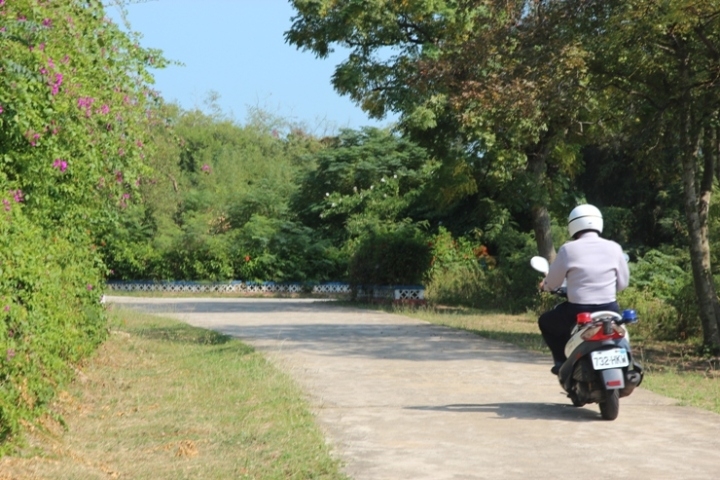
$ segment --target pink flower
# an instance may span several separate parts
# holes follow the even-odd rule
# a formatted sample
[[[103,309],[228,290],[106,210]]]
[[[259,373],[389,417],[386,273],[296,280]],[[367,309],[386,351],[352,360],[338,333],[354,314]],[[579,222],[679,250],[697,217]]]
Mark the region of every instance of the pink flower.
[[[11,210],[11,206],[10,202],[6,199],[3,199],[2,202],[4,206],[5,211],[9,211]],[[6,306],[6,312],[8,308],[9,309],[10,308]]]
[[[88,285],[86,287],[88,291],[91,291],[93,288],[94,287],[90,284],[86,284]]]
[[[204,172],[208,172],[208,174],[211,170],[211,167],[207,164],[204,164],[201,168],[201,170]]]
[[[42,21],[42,25],[49,28],[52,26],[52,20],[48,18],[46,18]]]
[[[55,82],[51,84],[51,94],[56,96],[59,91],[59,87],[62,85],[63,79],[63,75],[60,73],[56,73],[55,76]]]
[[[123,175],[121,171],[116,171],[115,174],[115,179],[117,183],[122,183],[123,181]]]
[[[87,117],[88,115],[88,118],[91,114],[91,109],[93,102],[94,104],[95,99],[91,97],[81,97],[79,98],[78,99],[78,107],[84,110]]]
[[[109,106],[107,104],[103,104],[99,111],[103,114],[108,114],[110,110]]]
[[[52,167],[60,170],[60,172],[64,172],[67,168],[68,165],[67,162],[59,158],[54,160],[54,164],[53,162]]]
[[[14,349],[8,349],[6,353],[6,360],[9,361],[10,361],[15,357],[16,353]]]
[[[16,203],[20,203],[24,201],[24,198],[23,193],[20,189],[16,189],[18,190],[12,191],[14,200]]]
[[[4,110],[1,104],[0,106],[0,114],[2,114]]]

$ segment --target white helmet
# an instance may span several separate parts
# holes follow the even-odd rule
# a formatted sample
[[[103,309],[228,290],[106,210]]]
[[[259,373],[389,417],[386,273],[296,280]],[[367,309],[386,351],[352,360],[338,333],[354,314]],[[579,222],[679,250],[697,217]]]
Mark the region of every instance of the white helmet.
[[[602,233],[603,227],[603,220],[601,212],[595,206],[588,204],[584,204],[574,208],[569,215],[568,220],[568,230],[571,237],[573,237],[579,232],[586,230],[593,230]]]

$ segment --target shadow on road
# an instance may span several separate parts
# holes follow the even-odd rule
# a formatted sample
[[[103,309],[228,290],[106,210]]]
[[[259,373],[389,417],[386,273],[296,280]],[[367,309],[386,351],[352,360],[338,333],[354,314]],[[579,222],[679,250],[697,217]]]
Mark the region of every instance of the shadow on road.
[[[433,406],[410,406],[405,408],[411,410],[447,412],[468,413],[495,413],[498,418],[505,419],[555,420],[582,422],[600,419],[599,413],[588,408],[578,408],[568,404],[521,402],[510,402],[506,403],[476,404],[456,404]]]
[[[479,359],[504,363],[547,364],[547,359],[539,355],[530,354],[508,344],[486,340],[473,333],[381,313],[382,321],[357,321],[358,315],[377,316],[378,312],[333,305],[333,302],[280,300],[245,301],[241,300],[209,301],[188,300],[158,303],[140,300],[120,303],[116,306],[156,314],[182,315],[190,323],[251,342],[264,341],[285,351],[304,351],[323,356],[386,359],[404,361],[451,361]],[[189,321],[189,317],[211,313],[231,315],[232,322],[224,320],[210,324]],[[317,314],[331,321],[321,321],[319,317],[311,316],[309,322],[293,322],[292,315],[274,316],[275,314]],[[242,313],[259,314],[264,317],[245,317]],[[269,320],[265,323],[265,314]]]
[[[293,324],[271,325],[218,325],[211,327],[223,333],[243,339],[253,340],[264,339],[282,342],[282,350],[308,351],[320,355],[391,359],[413,361],[451,361],[479,359],[502,362],[533,364],[545,364],[548,360],[541,356],[529,354],[509,345],[489,341],[471,333],[429,324],[408,324],[388,323],[382,324]]]

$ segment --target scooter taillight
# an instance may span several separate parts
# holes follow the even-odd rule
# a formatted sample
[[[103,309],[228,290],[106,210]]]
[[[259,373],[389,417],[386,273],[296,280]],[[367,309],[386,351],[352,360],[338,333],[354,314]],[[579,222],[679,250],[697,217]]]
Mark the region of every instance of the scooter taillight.
[[[620,326],[614,323],[610,323],[610,330],[607,334],[603,324],[599,323],[589,328],[581,334],[581,338],[586,341],[599,341],[619,339],[623,338],[625,335],[625,330]]]
[[[591,314],[588,312],[580,312],[582,313],[578,313],[576,317],[576,321],[578,325],[585,325],[591,322],[592,320]]]

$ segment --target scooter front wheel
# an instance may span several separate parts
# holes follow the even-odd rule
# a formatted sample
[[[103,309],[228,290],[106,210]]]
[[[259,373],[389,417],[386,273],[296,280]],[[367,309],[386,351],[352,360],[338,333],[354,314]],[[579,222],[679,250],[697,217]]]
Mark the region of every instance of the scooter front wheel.
[[[600,411],[601,415],[604,420],[615,420],[619,413],[619,390],[610,390],[606,392],[606,397],[603,402],[599,403]]]

